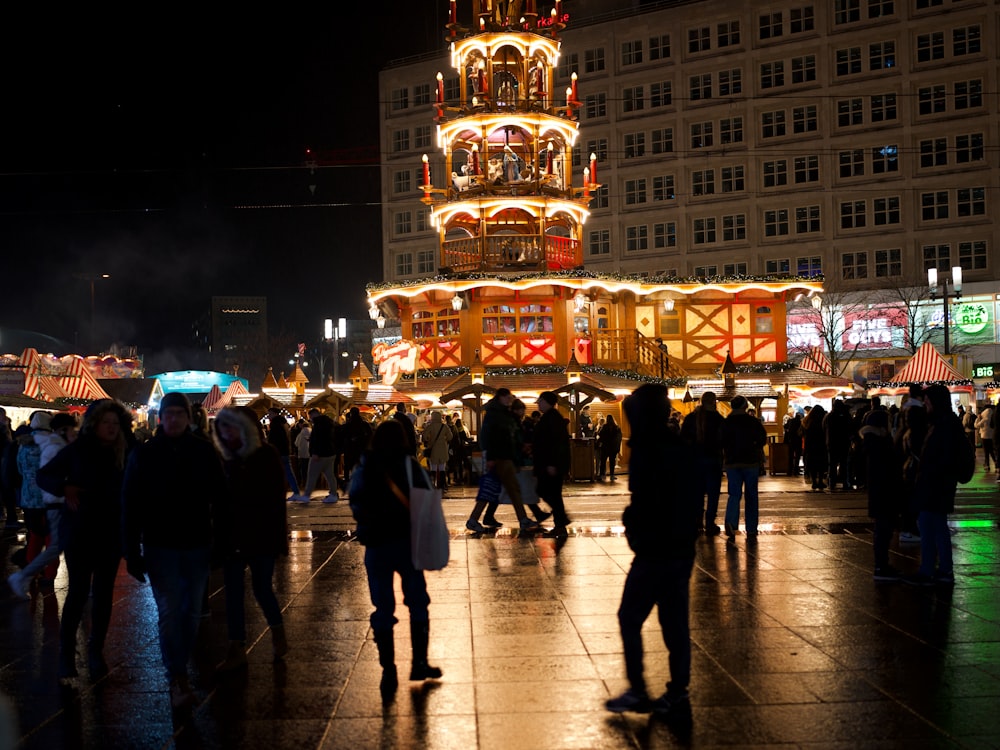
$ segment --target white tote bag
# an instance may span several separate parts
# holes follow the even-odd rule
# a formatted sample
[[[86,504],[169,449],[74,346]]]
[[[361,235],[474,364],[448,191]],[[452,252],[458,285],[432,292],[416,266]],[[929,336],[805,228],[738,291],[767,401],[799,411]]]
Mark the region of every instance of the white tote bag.
[[[440,570],[447,566],[449,560],[450,538],[442,507],[442,490],[434,488],[428,473],[421,467],[425,487],[414,486],[412,469],[414,461],[406,460],[407,481],[409,486],[409,506],[411,522],[411,554],[414,567],[419,570]]]

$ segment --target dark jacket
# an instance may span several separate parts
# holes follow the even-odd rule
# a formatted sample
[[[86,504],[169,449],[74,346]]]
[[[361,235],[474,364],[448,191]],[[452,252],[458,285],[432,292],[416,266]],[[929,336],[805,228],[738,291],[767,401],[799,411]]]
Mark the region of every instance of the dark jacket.
[[[341,429],[345,459],[345,465],[353,466],[367,448],[373,433],[371,425],[358,414],[350,414]]]
[[[705,459],[721,462],[723,457],[723,449],[721,439],[721,430],[725,418],[717,411],[700,405],[682,422],[680,433],[683,440],[694,447],[697,455]],[[702,421],[700,431],[698,421]]]
[[[402,425],[407,437],[409,450],[409,455],[416,456],[417,452],[418,440],[414,423],[406,413],[396,411],[392,417]]]
[[[187,432],[175,438],[168,437],[160,427],[152,439],[134,449],[126,467],[123,489],[124,540],[126,557],[137,555],[141,544],[172,549],[193,549],[212,546],[214,539],[214,527],[218,525],[218,515],[227,490],[221,462],[212,443]]]
[[[914,505],[917,510],[944,513],[954,512],[954,503],[958,481],[955,468],[956,462],[956,450],[966,450],[970,449],[961,421],[953,412],[935,412],[929,414],[929,426],[922,445],[914,490]]]
[[[867,472],[868,513],[870,517],[879,517],[898,512],[901,495],[901,463],[889,427],[888,413],[884,410],[869,412],[867,422],[861,429],[859,433],[865,449]]]
[[[367,451],[361,459],[360,470],[353,474],[350,490],[350,506],[357,525],[357,536],[360,543],[367,546],[376,546],[389,543],[410,541],[410,511],[392,489],[389,480],[393,482],[405,498],[409,496],[405,461],[410,461],[415,486],[424,486],[422,468],[411,456],[381,457]]]
[[[320,414],[313,421],[309,444],[310,454],[321,457],[330,457],[338,454],[337,437],[338,425],[328,416]]]
[[[570,448],[568,427],[569,421],[559,413],[557,409],[553,407],[543,414],[533,429],[531,439],[534,473],[538,476],[546,475],[549,466],[555,466],[559,475],[564,475],[568,472],[570,464]]]
[[[724,465],[728,467],[746,467],[759,466],[761,459],[761,451],[767,441],[766,431],[759,419],[745,412],[733,412],[723,420],[720,430],[720,435],[724,457]]]
[[[267,441],[275,450],[279,456],[286,457],[290,455],[291,451],[291,443],[290,439],[289,428],[285,419],[280,416],[269,421],[267,433]]]
[[[223,554],[257,555],[275,557],[288,554],[288,531],[287,526],[284,472],[278,454],[271,445],[261,443],[256,423],[247,416],[234,409],[222,409],[216,417],[216,423],[228,422],[242,433],[242,447],[235,452],[215,437],[217,447],[222,457],[228,488],[220,515],[220,524],[217,547]]]
[[[597,436],[599,443],[599,450],[601,455],[612,457],[617,456],[621,449],[622,433],[618,425],[613,423],[607,422],[601,429]]]
[[[479,438],[480,444],[485,454],[485,460],[518,460],[516,441],[517,429],[517,421],[512,412],[496,398],[492,398],[484,407],[484,418],[480,429]]]

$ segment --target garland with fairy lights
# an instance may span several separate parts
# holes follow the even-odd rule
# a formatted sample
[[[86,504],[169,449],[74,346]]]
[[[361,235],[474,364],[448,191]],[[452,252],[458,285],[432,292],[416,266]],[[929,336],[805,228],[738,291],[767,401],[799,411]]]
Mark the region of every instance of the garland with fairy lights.
[[[762,363],[747,365],[736,365],[735,367],[738,374],[772,374],[785,372],[796,369],[797,365],[785,362],[774,362],[772,363]],[[721,366],[714,370],[716,376],[722,377]]]
[[[911,385],[920,385],[925,388],[932,386],[973,386],[973,381],[969,379],[964,379],[960,380],[913,381],[902,382],[880,381],[867,381],[865,386],[867,389],[886,388],[905,388]]]
[[[636,382],[660,384],[669,387],[684,387],[687,383],[687,377],[660,378],[653,376],[645,376],[630,370],[609,369],[593,365],[581,365],[580,372],[589,374],[615,377]],[[527,365],[523,366],[499,367],[486,367],[486,376],[508,376],[566,374],[566,367],[557,365]],[[419,372],[418,377],[425,378],[441,378],[456,377],[470,372],[470,368],[463,366],[443,369],[424,369]],[[412,376],[403,376],[400,380],[412,381]]]

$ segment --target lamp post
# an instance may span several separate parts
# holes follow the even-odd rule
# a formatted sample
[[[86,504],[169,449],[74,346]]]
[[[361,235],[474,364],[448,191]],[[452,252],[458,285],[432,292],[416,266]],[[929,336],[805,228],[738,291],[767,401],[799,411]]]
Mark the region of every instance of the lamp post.
[[[100,279],[106,279],[110,278],[110,274],[104,273],[100,274],[88,273],[73,274],[75,278],[88,281],[90,288],[90,339],[89,344],[92,350],[96,347],[96,325],[95,282]],[[93,355],[99,352],[92,351]]]
[[[339,382],[339,361],[340,357],[339,346],[339,340],[346,337],[346,319],[342,317],[338,319],[336,328],[332,328],[332,320],[326,320],[325,325],[330,323],[330,328],[324,330],[330,334],[327,339],[332,339],[334,346],[334,369],[333,376],[334,382]]]
[[[944,345],[944,355],[949,356],[950,342],[949,297],[953,296],[955,300],[961,300],[962,280],[962,266],[952,266],[952,284],[954,291],[953,295],[948,294],[948,279],[943,276],[939,279],[937,267],[928,268],[927,273],[928,284],[932,301],[936,296],[940,282],[943,309]]]

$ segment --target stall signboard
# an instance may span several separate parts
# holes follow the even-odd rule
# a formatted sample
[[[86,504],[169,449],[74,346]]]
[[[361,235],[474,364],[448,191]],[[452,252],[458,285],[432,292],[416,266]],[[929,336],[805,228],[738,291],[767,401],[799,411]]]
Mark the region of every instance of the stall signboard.
[[[383,384],[392,385],[397,381],[401,373],[410,373],[416,372],[419,348],[413,341],[401,340],[397,343],[390,345],[379,343],[372,347],[373,361],[379,368]]]
[[[233,381],[238,379],[243,383],[244,387],[248,387],[249,381],[229,374],[211,371],[200,371],[189,370],[161,373],[151,377],[158,379],[164,393],[174,392],[191,393],[207,393],[216,384],[220,390],[225,391]]]
[[[975,302],[958,304],[953,307],[951,316],[953,324],[963,332],[969,334],[979,333],[986,328],[990,321],[989,310],[985,304]]]
[[[23,370],[11,369],[2,369],[0,372],[0,395],[19,395],[24,393],[25,381],[25,374]]]
[[[978,379],[987,379],[992,381],[995,380],[1000,373],[1000,363],[992,363],[988,364],[975,364],[972,371],[972,377]]]
[[[844,331],[842,337],[842,346],[845,351],[896,348],[904,346],[907,321],[907,309],[901,305],[881,305],[858,310],[846,310],[844,314]]]

